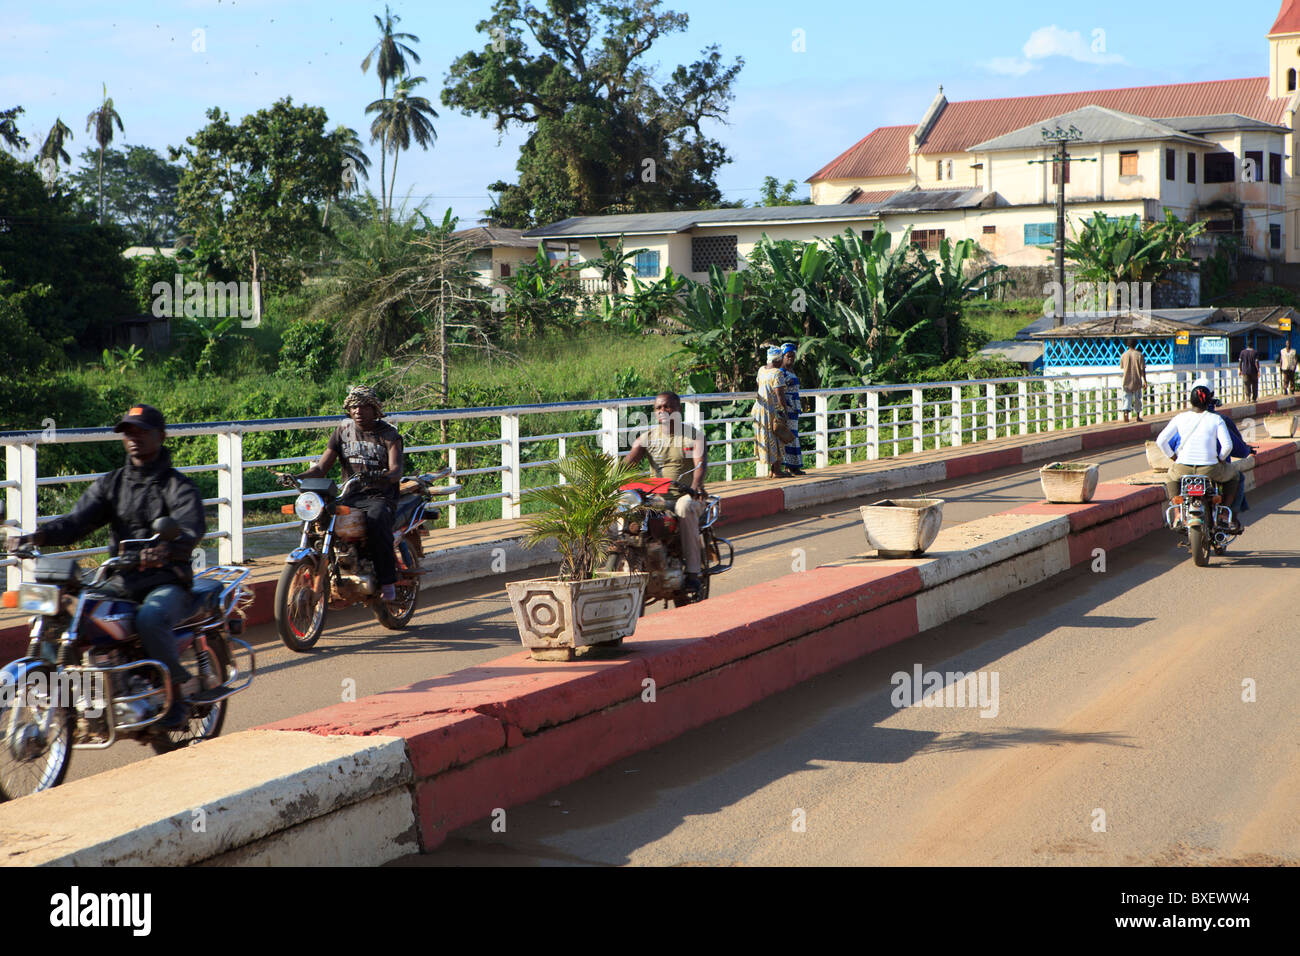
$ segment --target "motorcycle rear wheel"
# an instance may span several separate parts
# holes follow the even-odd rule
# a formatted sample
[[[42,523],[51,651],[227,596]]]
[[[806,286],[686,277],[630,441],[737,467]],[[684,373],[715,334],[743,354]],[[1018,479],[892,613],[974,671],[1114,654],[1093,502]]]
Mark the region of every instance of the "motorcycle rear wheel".
[[[156,730],[150,737],[150,744],[157,753],[166,753],[194,745],[219,735],[223,726],[228,700],[192,707],[187,724],[175,730]],[[219,634],[208,638],[213,658],[212,664],[222,684],[233,680],[235,670],[225,635]],[[196,653],[192,645],[181,657],[182,664],[192,673],[199,673]]]
[[[283,568],[277,587],[274,606],[274,615],[278,634],[287,648],[296,652],[306,652],[316,644],[321,635],[326,614],[328,585],[326,570],[316,573],[309,561],[301,561]]]
[[[391,630],[403,630],[413,616],[418,600],[419,587],[417,582],[413,581],[406,583],[399,581],[395,586],[396,597],[395,601],[387,602],[378,597],[371,600],[370,607],[377,621],[384,627]]]
[[[71,756],[71,715],[68,708],[50,706],[49,695],[27,690],[33,676],[29,671],[22,687],[13,689],[13,696],[0,707],[0,802],[17,798],[58,786],[65,779]],[[41,739],[38,727],[40,721],[48,713],[50,733]],[[46,688],[54,686],[52,680],[47,680]],[[19,706],[24,701],[35,706]]]
[[[1194,525],[1188,528],[1188,535],[1189,545],[1195,565],[1201,567],[1209,566],[1210,561],[1210,554],[1212,539],[1206,532],[1203,526]]]

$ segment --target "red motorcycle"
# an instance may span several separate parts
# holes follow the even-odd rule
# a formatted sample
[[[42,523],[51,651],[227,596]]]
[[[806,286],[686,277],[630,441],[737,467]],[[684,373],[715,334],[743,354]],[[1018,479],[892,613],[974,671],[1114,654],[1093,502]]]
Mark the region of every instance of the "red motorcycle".
[[[720,516],[721,498],[715,495],[705,496],[705,510],[700,520],[701,554],[700,587],[693,591],[686,587],[685,561],[681,546],[678,515],[664,497],[674,483],[668,478],[651,478],[622,485],[623,498],[622,513],[612,529],[614,536],[606,562],[606,570],[649,572],[649,577],[642,608],[656,600],[671,601],[678,607],[704,600],[708,597],[711,577],[731,569],[734,561],[734,548],[728,540],[714,534],[713,527]],[[693,495],[689,486],[679,481],[676,488]],[[725,546],[728,552],[724,562],[720,549]]]

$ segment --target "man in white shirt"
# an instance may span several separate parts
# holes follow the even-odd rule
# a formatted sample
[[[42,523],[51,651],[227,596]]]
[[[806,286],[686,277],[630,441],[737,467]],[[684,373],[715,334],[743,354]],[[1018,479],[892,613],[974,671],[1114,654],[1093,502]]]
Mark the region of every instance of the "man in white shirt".
[[[1203,475],[1223,485],[1223,501],[1228,504],[1235,501],[1239,477],[1235,469],[1228,461],[1233,448],[1232,437],[1221,417],[1206,410],[1212,395],[1204,385],[1197,385],[1192,390],[1190,399],[1192,410],[1181,413],[1172,419],[1157,438],[1157,444],[1164,453],[1174,460],[1165,486],[1170,500],[1179,493],[1181,477],[1189,475]],[[1176,435],[1178,439],[1177,452],[1172,445]]]

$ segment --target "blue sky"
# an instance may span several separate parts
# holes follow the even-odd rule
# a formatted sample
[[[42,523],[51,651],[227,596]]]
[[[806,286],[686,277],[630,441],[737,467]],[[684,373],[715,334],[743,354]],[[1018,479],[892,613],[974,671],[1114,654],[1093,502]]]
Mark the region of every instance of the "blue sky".
[[[650,53],[665,73],[717,42],[725,57],[745,58],[727,125],[712,129],[733,156],[718,178],[727,198],[753,200],[765,175],[801,181],[876,126],[917,122],[941,83],[952,100],[1266,75],[1268,30],[1279,10],[1277,1],[1230,4],[1183,0],[1173,17],[1167,4],[1096,0],[1087,10],[994,0],[981,4],[933,0],[905,4],[835,0],[800,5],[781,0],[669,0],[662,6],[690,15],[689,31],[659,41]],[[203,125],[206,109],[218,105],[236,120],[285,96],[325,108],[333,122],[368,131],[364,106],[379,95],[378,79],[358,66],[377,38],[373,17],[384,4],[347,0],[130,0],[121,11],[105,3],[51,1],[8,5],[0,29],[0,107],[25,106],[19,129],[37,146],[58,115],[76,134],[68,150],[75,156],[93,142],[84,126],[105,82],[126,127],[114,144],[177,145]],[[488,205],[487,183],[514,179],[517,150],[526,135],[516,129],[498,139],[490,120],[462,116],[437,102],[447,67],[458,55],[489,42],[473,28],[490,11],[490,0],[432,3],[392,2],[402,30],[418,35],[425,94],[440,112],[434,148],[405,152],[400,161],[396,190],[436,213],[449,206],[469,226]],[[378,146],[368,150],[378,169]]]

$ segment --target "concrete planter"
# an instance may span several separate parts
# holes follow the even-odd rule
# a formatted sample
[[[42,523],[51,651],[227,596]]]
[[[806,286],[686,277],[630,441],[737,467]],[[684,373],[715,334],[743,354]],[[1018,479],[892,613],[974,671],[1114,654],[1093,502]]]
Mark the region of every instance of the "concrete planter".
[[[549,579],[514,582],[506,585],[522,642],[536,660],[573,660],[578,649],[600,645],[615,646],[625,637],[633,634],[641,611],[648,574],[643,572],[598,572],[599,576],[590,580],[573,582]]]
[[[1159,472],[1167,472],[1173,463],[1171,459],[1163,453],[1156,442],[1148,440],[1145,444],[1146,456],[1151,470]]]
[[[888,499],[859,508],[869,545],[876,549],[880,557],[888,558],[918,556],[932,544],[942,526],[943,499]]]
[[[1095,463],[1080,462],[1070,463],[1053,462],[1040,468],[1040,480],[1046,501],[1054,503],[1084,503],[1091,500],[1095,492],[1099,479],[1099,466]]]
[[[1295,436],[1297,429],[1297,425],[1300,421],[1300,416],[1289,414],[1268,416],[1264,421],[1269,438],[1291,438]]]

